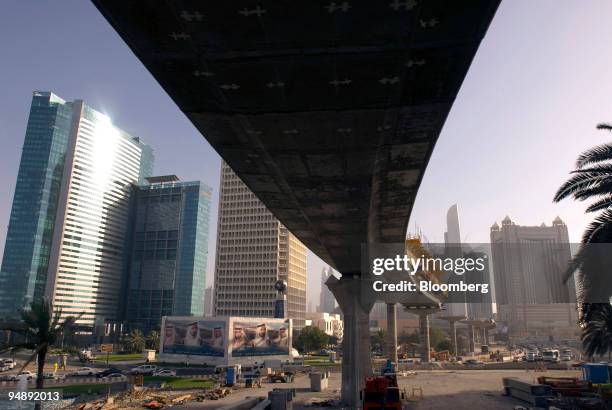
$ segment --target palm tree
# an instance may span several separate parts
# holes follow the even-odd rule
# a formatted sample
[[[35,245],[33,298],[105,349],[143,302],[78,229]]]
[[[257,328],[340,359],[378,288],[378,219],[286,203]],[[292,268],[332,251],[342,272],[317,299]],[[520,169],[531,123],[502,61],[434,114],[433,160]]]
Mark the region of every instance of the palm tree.
[[[385,331],[381,329],[379,329],[371,335],[371,343],[372,347],[376,347],[380,349],[381,352],[385,350],[385,340],[386,334],[385,336]]]
[[[148,334],[147,336],[147,340],[146,340],[148,348],[152,349],[157,350],[159,349],[160,341],[160,335],[158,331],[156,330],[151,330]]]
[[[146,341],[142,331],[137,329],[132,331],[129,335],[125,336],[122,344],[123,344],[124,349],[130,352],[134,352],[141,353],[144,349],[146,345]]]
[[[579,201],[594,200],[586,209],[587,213],[600,212],[588,226],[582,237],[582,245],[567,270],[564,279],[567,282],[575,272],[579,271],[580,298],[583,306],[581,317],[582,322],[589,308],[588,303],[594,301],[607,304],[611,295],[608,278],[601,274],[610,263],[610,256],[599,247],[591,245],[597,243],[612,243],[612,143],[607,143],[593,148],[581,154],[576,163],[576,170],[572,171],[573,176],[562,185],[555,195],[554,201],[558,202],[570,196]],[[598,124],[596,129],[612,131],[612,124]]]
[[[9,332],[13,335],[19,335],[20,340],[11,342],[9,341],[0,345],[0,352],[9,351],[13,352],[24,349],[28,349],[34,351],[23,366],[22,370],[35,359],[37,360],[37,370],[36,389],[42,389],[44,385],[44,378],[43,374],[47,353],[50,349],[64,332],[68,328],[74,324],[82,314],[75,316],[71,316],[61,319],[62,312],[60,308],[54,312],[50,303],[44,299],[32,301],[29,309],[20,311],[20,321],[10,322],[6,322],[0,325],[0,329]],[[40,402],[36,402],[36,409],[40,409]]]
[[[594,355],[601,355],[608,354],[608,359],[610,359],[610,355],[612,351],[612,306],[609,304],[594,304],[591,308],[586,315],[585,324],[582,335],[582,340],[585,352],[591,359]]]

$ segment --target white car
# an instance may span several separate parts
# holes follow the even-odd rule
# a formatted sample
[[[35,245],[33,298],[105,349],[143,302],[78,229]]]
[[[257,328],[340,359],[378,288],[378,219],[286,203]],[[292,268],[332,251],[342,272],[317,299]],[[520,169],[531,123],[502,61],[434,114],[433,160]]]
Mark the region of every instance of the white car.
[[[12,379],[14,381],[18,381],[24,378],[29,381],[32,380],[34,380],[36,378],[36,374],[32,373],[34,372],[27,371],[23,371],[13,376]]]
[[[5,359],[0,359],[0,368],[2,365],[10,367],[9,368],[9,369],[13,369],[16,365],[16,362],[12,359],[9,358]]]
[[[157,368],[157,366],[153,365],[142,365],[135,368],[131,369],[130,373],[135,374],[152,374],[156,372]]]
[[[175,377],[176,375],[176,371],[167,369],[161,369],[153,373],[153,376],[168,377]]]
[[[89,367],[82,367],[74,372],[73,375],[78,376],[93,376],[96,372],[95,370]]]

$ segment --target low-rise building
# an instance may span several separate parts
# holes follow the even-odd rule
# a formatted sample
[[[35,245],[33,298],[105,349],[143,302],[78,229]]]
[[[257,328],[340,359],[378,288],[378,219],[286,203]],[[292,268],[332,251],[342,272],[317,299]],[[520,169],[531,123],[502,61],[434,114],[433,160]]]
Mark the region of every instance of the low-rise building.
[[[340,315],[326,312],[308,312],[306,315],[306,325],[316,327],[323,331],[330,336],[334,336],[340,341],[343,339],[343,322]]]

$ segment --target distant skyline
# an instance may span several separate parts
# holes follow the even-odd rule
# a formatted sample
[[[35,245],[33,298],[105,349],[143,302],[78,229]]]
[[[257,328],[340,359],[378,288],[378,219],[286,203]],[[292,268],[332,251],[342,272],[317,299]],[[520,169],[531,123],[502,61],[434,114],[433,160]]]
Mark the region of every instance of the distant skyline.
[[[608,80],[612,57],[608,51],[612,30],[607,18],[612,12],[612,2],[601,0],[578,2],[567,0],[515,0],[502,2],[467,76],[437,144],[417,197],[409,227],[412,232],[416,224],[432,242],[443,242],[446,210],[457,203],[463,242],[488,242],[490,225],[508,215],[520,225],[549,225],[558,214],[567,223],[571,241],[577,242],[591,217],[584,214],[585,204],[567,200],[560,204],[552,204],[553,193],[567,177],[578,154],[590,147],[610,140],[610,133],[594,130],[597,123],[612,120],[612,81]],[[160,87],[114,31],[89,2],[79,0],[29,1],[6,0],[0,15],[0,76],[5,80],[0,98],[0,130],[3,146],[0,152],[0,181],[3,187],[0,199],[0,244],[3,248],[32,92],[36,90],[49,90],[68,100],[81,99],[94,108],[109,115],[115,124],[135,136],[142,137],[155,151],[156,163],[155,174],[177,174],[183,181],[200,180],[213,187],[207,283],[211,283],[213,275],[220,172],[220,158]],[[310,253],[309,262],[308,300],[317,304],[322,263]]]

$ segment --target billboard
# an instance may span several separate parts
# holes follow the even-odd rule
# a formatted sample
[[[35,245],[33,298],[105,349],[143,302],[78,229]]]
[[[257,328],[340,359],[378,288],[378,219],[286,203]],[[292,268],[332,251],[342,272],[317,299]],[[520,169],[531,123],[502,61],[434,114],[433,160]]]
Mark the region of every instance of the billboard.
[[[264,320],[259,319],[249,320],[245,318],[233,322],[232,334],[230,334],[231,344],[231,356],[236,357],[259,356],[282,355],[288,355],[290,351],[290,324],[289,320],[280,320],[276,319]]]
[[[176,319],[168,317],[164,323],[164,328],[162,333],[163,341],[163,346],[162,353],[169,354],[182,354],[208,356],[224,357],[224,346],[226,330],[226,326],[225,321],[219,320],[205,320],[193,318]]]

